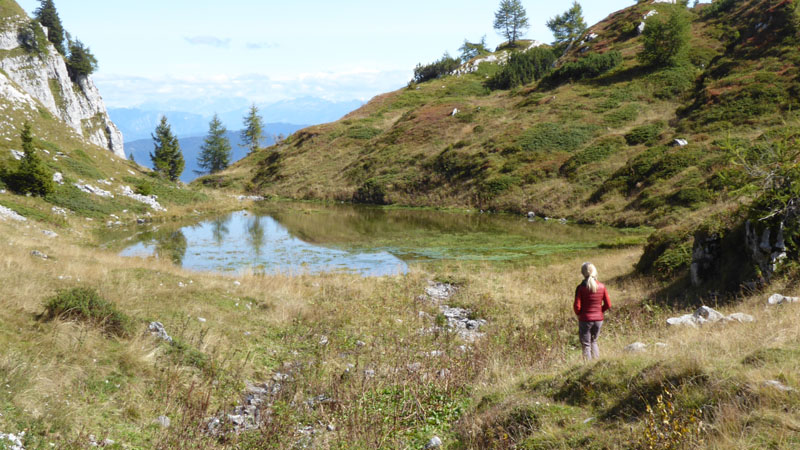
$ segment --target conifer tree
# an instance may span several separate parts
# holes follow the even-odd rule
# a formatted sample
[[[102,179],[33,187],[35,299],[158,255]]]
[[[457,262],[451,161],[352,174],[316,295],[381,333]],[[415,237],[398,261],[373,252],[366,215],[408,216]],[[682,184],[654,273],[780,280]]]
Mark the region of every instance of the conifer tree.
[[[9,187],[16,192],[23,194],[31,194],[41,196],[45,196],[51,193],[55,190],[52,173],[36,153],[33,144],[33,138],[30,125],[27,121],[23,126],[21,135],[22,147],[24,155],[17,170],[10,174],[8,181]]]
[[[209,124],[209,130],[207,135],[201,148],[201,153],[198,158],[198,165],[208,173],[215,173],[225,169],[229,166],[231,153],[232,149],[229,140],[226,136],[227,130],[219,119],[216,113]]]
[[[65,55],[64,38],[64,29],[54,4],[53,0],[40,0],[40,6],[35,10],[34,15],[37,20],[47,29],[47,35],[48,39],[55,47],[60,54]]]
[[[245,127],[241,132],[241,136],[244,143],[244,147],[248,148],[251,154],[260,148],[261,142],[264,138],[264,126],[262,117],[258,114],[259,110],[254,102],[245,118],[243,123]]]
[[[495,14],[494,29],[507,40],[509,45],[513,46],[517,40],[529,27],[528,19],[524,8],[519,0],[502,0],[499,8]]]
[[[178,140],[173,134],[165,116],[162,116],[159,124],[155,130],[155,134],[151,135],[154,141],[154,152],[150,154],[154,169],[158,173],[168,178],[172,181],[177,181],[183,171],[185,162],[180,147]]]
[[[97,60],[88,47],[87,47],[78,39],[72,41],[71,38],[68,42],[69,51],[69,55],[67,59],[67,65],[72,79],[76,81],[79,76],[88,76],[97,70],[98,64]]]
[[[561,51],[580,38],[582,34],[586,32],[587,26],[583,16],[582,6],[576,1],[574,1],[572,7],[563,13],[552,18],[545,23],[553,34],[555,39],[552,45]]]

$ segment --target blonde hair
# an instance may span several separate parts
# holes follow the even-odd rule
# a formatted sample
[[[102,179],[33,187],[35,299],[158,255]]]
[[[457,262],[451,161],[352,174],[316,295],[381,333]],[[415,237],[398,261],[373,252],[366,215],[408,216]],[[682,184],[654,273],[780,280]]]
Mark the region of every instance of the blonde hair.
[[[584,262],[581,268],[582,275],[584,276],[586,285],[593,293],[597,291],[598,287],[597,278],[597,269],[592,263]]]

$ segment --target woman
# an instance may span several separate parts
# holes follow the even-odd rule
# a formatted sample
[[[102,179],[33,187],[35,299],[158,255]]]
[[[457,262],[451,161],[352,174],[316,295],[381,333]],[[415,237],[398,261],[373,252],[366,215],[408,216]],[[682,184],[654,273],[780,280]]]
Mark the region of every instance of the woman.
[[[579,320],[579,337],[583,350],[583,356],[586,361],[599,358],[599,349],[597,340],[604,318],[604,312],[611,308],[610,300],[606,287],[597,280],[597,268],[589,262],[582,264],[581,271],[585,279],[576,289],[573,309]]]

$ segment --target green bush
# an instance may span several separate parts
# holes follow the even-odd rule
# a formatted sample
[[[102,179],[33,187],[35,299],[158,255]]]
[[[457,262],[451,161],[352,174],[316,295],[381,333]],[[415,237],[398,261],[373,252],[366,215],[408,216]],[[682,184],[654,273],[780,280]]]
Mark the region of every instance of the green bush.
[[[362,203],[382,205],[387,204],[385,187],[381,182],[373,178],[370,178],[361,185],[353,195],[353,201],[357,203]]]
[[[479,156],[462,152],[458,152],[454,146],[448,146],[434,158],[429,164],[431,169],[450,180],[468,178],[472,177],[479,173],[483,166],[482,160]]]
[[[672,278],[691,264],[691,257],[692,235],[686,231],[659,231],[649,237],[643,253],[635,267],[640,273],[657,275],[664,279]]]
[[[445,53],[440,60],[426,65],[418,64],[414,71],[413,83],[420,83],[439,78],[449,74],[459,68],[462,63],[456,58],[451,57],[448,53]]]
[[[665,125],[663,122],[660,121],[649,124],[640,126],[635,128],[625,135],[625,139],[628,145],[637,145],[641,144],[652,145],[657,142]]]
[[[638,117],[639,109],[638,105],[634,104],[629,104],[608,113],[603,118],[604,124],[613,128],[617,128],[626,123],[634,120]]]
[[[44,318],[48,320],[59,318],[89,322],[100,327],[108,334],[122,337],[130,335],[132,327],[132,320],[126,315],[118,310],[115,305],[102,298],[95,289],[78,287],[66,290],[62,290],[46,301]]]
[[[548,87],[554,87],[569,82],[592,78],[599,76],[614,69],[622,64],[623,58],[620,52],[616,51],[610,51],[603,54],[592,53],[576,61],[566,63],[554,71],[551,72],[543,79],[542,84]]]
[[[514,87],[527,84],[540,79],[551,70],[552,65],[557,58],[552,49],[548,47],[537,47],[524,52],[515,52],[510,55],[508,61],[496,75],[489,80],[488,86],[494,89],[510,89]]]
[[[135,185],[136,193],[141,195],[148,196],[153,195],[153,185],[145,180],[144,180]]]
[[[480,184],[479,189],[485,198],[492,198],[507,190],[511,187],[520,184],[521,178],[509,175],[495,175],[489,177]]]
[[[566,161],[559,169],[560,174],[564,176],[570,177],[574,176],[579,168],[587,164],[594,163],[604,160],[618,150],[622,144],[621,139],[608,138],[603,140],[595,145],[591,145],[575,154]]]
[[[693,207],[710,200],[711,196],[710,192],[708,190],[697,187],[688,187],[679,190],[669,196],[667,200],[670,204],[680,206]]]
[[[664,69],[648,76],[648,81],[655,87],[654,92],[654,97],[667,100],[679,98],[683,95],[691,91],[694,86],[697,74],[697,70],[693,67],[688,65],[681,65]]]
[[[598,128],[596,125],[584,124],[572,124],[540,123],[525,131],[517,140],[517,144],[525,151],[543,151],[547,152],[552,151],[573,151],[593,138]]]
[[[346,136],[352,139],[364,140],[368,140],[374,138],[382,133],[380,129],[375,128],[361,125],[356,125],[351,127],[347,131]]]

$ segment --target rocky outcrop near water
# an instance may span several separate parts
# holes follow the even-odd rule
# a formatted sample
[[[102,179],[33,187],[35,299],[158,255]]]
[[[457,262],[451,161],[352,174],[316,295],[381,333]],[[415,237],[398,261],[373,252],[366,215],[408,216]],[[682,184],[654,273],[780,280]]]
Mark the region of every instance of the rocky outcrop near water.
[[[31,33],[31,27],[40,27],[45,35],[45,30],[26,16],[18,15],[0,19],[0,99],[6,100],[0,109],[9,115],[14,111],[24,114],[28,118],[44,109],[65,123],[79,136],[92,143],[112,151],[117,156],[125,158],[122,134],[109,117],[104,103],[96,86],[88,75],[71,77],[64,59],[50,42],[37,42],[34,36],[39,33]],[[21,122],[16,124],[11,119],[6,121],[5,128],[20,126]]]

